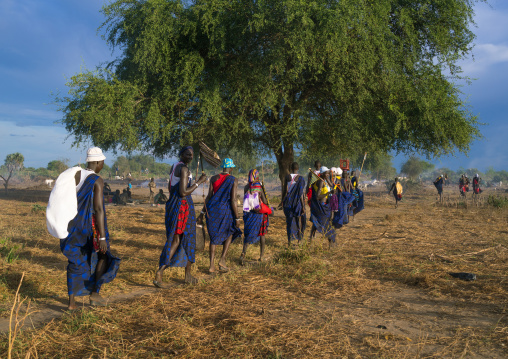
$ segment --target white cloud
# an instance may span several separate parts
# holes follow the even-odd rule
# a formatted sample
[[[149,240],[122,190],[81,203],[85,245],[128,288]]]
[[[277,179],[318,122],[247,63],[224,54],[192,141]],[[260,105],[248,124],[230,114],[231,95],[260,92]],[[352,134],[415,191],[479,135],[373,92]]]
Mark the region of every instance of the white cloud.
[[[487,72],[495,65],[508,62],[508,46],[504,44],[498,44],[487,43],[476,45],[473,51],[474,59],[469,60],[462,65],[462,69],[466,75],[472,76]]]
[[[55,121],[59,120],[62,116],[56,110],[52,110],[46,105],[47,109],[43,109],[44,104],[36,105],[30,107],[26,104],[18,104],[0,103],[0,121],[8,121],[16,123],[18,126],[29,125],[53,126]]]

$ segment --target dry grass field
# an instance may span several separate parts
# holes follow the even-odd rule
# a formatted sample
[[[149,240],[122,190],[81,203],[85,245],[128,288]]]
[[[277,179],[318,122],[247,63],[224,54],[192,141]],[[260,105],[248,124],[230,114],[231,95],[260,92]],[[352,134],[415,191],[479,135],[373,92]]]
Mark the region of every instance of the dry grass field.
[[[20,289],[21,298],[30,299],[30,311],[35,312],[26,319],[24,328],[17,334],[12,349],[12,358],[352,358],[507,358],[508,354],[508,209],[459,204],[455,188],[446,188],[447,196],[456,199],[443,206],[436,203],[435,191],[429,189],[407,194],[398,209],[394,209],[393,199],[384,192],[366,192],[366,208],[347,226],[337,231],[338,246],[330,251],[324,238],[318,237],[312,245],[305,244],[298,249],[288,249],[283,215],[280,211],[271,220],[267,241],[268,261],[258,264],[259,246],[252,246],[248,253],[249,261],[245,267],[239,266],[240,240],[232,244],[229,257],[230,272],[211,277],[207,275],[208,252],[198,252],[194,272],[203,280],[196,286],[182,285],[183,269],[166,270],[166,279],[175,284],[171,289],[157,290],[151,285],[164,241],[164,209],[142,205],[120,207],[108,206],[107,213],[112,249],[122,260],[118,278],[103,288],[103,295],[111,297],[111,305],[103,308],[89,308],[88,298],[78,299],[82,309],[57,316],[44,314],[59,312],[66,304],[66,261],[59,248],[59,242],[48,234],[45,228],[45,213],[48,191],[17,190],[0,197],[0,313],[3,325],[0,340],[0,357],[5,357],[8,350],[8,319],[21,276],[26,273]],[[473,272],[478,278],[474,281],[464,281],[450,276],[450,272]]]

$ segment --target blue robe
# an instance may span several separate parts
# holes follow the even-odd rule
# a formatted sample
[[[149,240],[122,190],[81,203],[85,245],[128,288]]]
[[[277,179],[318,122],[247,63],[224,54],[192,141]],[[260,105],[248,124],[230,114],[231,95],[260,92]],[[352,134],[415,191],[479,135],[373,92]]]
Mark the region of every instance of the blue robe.
[[[217,191],[212,196],[206,205],[206,222],[211,244],[216,245],[221,245],[232,235],[232,242],[238,237],[242,235],[242,232],[236,223],[231,204],[231,192],[236,178],[230,175],[229,174]]]
[[[434,184],[437,190],[438,190],[438,194],[441,194],[443,191],[443,177],[440,176],[436,182],[434,182]]]
[[[288,192],[283,203],[283,208],[286,218],[288,241],[297,240],[299,241],[303,239],[303,235],[306,225],[306,219],[305,208],[302,208],[302,201],[301,199],[304,193],[305,187],[305,179],[301,176],[299,176],[297,181]]]
[[[269,222],[268,215],[256,213],[251,211],[247,212],[244,211],[243,215],[244,227],[244,244],[246,243],[250,244],[257,243],[260,239],[259,234],[263,220],[263,216],[267,216],[266,218],[267,222],[267,227],[268,229]]]
[[[183,197],[180,196],[179,188],[180,182],[171,187],[169,200],[166,202],[165,223],[167,240],[160,256],[159,267],[164,265],[172,267],[185,267],[188,261],[194,264],[195,260],[196,234],[196,221],[193,201],[191,195],[185,197],[189,207],[189,213],[184,232],[181,236],[180,243],[174,255],[170,261],[169,256],[178,219],[178,214]],[[189,186],[191,185],[189,180]]]
[[[60,239],[60,247],[64,255],[68,258],[67,275],[68,295],[82,296],[89,295],[96,288],[98,292],[103,284],[111,282],[116,276],[121,260],[110,253],[109,234],[107,227],[106,213],[104,207],[104,221],[106,241],[108,249],[106,253],[107,260],[106,271],[96,283],[95,271],[98,260],[98,255],[93,246],[93,236],[94,236],[92,224],[93,200],[93,191],[94,185],[99,176],[95,174],[91,174],[84,181],[82,186],[77,193],[78,207],[78,213],[74,219],[70,222],[68,227],[69,235],[64,239]]]
[[[334,227],[332,225],[332,212],[328,204],[321,202],[317,197],[317,192],[313,189],[311,201],[311,215],[310,219],[314,226],[316,227],[317,231],[325,235],[331,242],[335,243],[335,235],[336,235]]]
[[[355,202],[354,200],[352,204],[353,210],[353,214],[355,214],[355,215],[360,212],[364,209],[364,196],[363,191],[361,191],[361,190],[357,188],[353,190],[353,194],[355,198]]]
[[[355,200],[355,197],[348,192],[340,192],[337,194],[339,203],[339,207],[338,211],[334,213],[333,224],[334,228],[340,228],[344,225],[349,223],[348,216],[348,208],[351,203]]]

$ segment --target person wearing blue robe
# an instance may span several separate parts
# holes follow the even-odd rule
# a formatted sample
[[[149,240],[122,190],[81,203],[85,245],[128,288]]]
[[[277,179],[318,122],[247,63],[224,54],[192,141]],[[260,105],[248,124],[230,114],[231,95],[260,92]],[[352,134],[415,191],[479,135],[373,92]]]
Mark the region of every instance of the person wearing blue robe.
[[[362,191],[358,188],[359,182],[358,184],[358,179],[356,176],[355,171],[353,171],[351,181],[351,193],[354,197],[355,199],[352,204],[353,213],[353,217],[364,209],[364,196],[363,191]]]
[[[299,242],[302,240],[306,225],[305,200],[305,181],[303,177],[298,174],[299,166],[297,162],[293,162],[291,166],[291,174],[286,175],[283,191],[283,197],[282,204],[284,213],[286,217],[288,243],[290,246],[292,241],[296,240]]]
[[[263,261],[264,257],[265,241],[265,237],[269,224],[269,220],[268,215],[271,214],[271,209],[267,206],[268,202],[262,189],[262,185],[259,179],[259,173],[256,169],[252,169],[249,173],[248,182],[244,189],[244,196],[249,195],[258,194],[260,201],[260,208],[252,209],[248,211],[244,210],[243,214],[244,228],[244,241],[243,250],[240,259],[241,264],[243,265],[245,260],[248,246],[255,243],[260,242],[260,256],[259,261]]]
[[[195,261],[196,233],[196,222],[194,206],[191,194],[202,183],[206,182],[206,177],[203,173],[196,183],[191,184],[190,175],[188,164],[192,161],[194,152],[192,146],[185,146],[179,153],[180,161],[173,166],[170,177],[168,188],[170,194],[169,199],[166,203],[165,219],[166,233],[166,242],[159,259],[159,268],[156,273],[155,278],[153,282],[156,287],[165,288],[168,286],[163,282],[163,273],[166,268],[171,267],[185,267],[185,283],[195,284],[198,280],[191,275],[192,265]]]
[[[198,222],[202,222],[203,215],[205,215],[208,232],[210,239],[209,256],[210,254],[210,263],[209,272],[214,274],[215,270],[214,262],[215,250],[217,245],[223,245],[223,250],[219,264],[219,270],[224,271],[230,270],[226,265],[226,258],[229,246],[235,239],[243,234],[238,225],[237,204],[236,199],[238,180],[230,174],[236,166],[230,158],[225,158],[222,163],[223,173],[213,176],[210,180],[209,192],[199,219]]]
[[[329,169],[323,166],[320,171],[323,179],[314,184],[315,188],[313,188],[311,202],[311,215],[310,219],[313,224],[311,230],[310,240],[312,240],[316,231],[323,234],[328,239],[330,246],[335,243],[335,235],[336,237],[335,229],[332,224],[332,212],[328,203],[326,202],[328,193],[323,193],[323,187],[327,185],[327,178],[329,175]]]
[[[335,212],[332,223],[335,228],[340,228],[344,225],[349,223],[348,213],[348,209],[355,199],[353,195],[348,192],[344,191],[338,191],[337,195],[339,204],[337,212]]]
[[[439,201],[442,202],[442,197],[444,181],[444,176],[442,175],[438,176],[434,182],[433,182],[438,192],[439,197]]]
[[[99,293],[103,284],[111,282],[116,276],[121,261],[110,252],[109,235],[104,204],[104,197],[103,192],[104,182],[98,174],[103,168],[105,157],[100,149],[95,147],[88,150],[87,157],[87,169],[76,173],[75,178],[76,186],[83,183],[77,192],[78,213],[68,226],[68,237],[59,240],[62,253],[68,258],[67,275],[67,282],[69,298],[69,310],[77,309],[74,297],[90,295],[90,305],[106,305],[106,301]]]

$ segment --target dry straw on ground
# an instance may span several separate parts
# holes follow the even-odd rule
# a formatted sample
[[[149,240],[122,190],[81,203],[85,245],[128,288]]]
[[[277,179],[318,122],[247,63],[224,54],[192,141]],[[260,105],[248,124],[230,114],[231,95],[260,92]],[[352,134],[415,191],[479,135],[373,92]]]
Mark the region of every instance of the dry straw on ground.
[[[470,206],[466,209],[437,204],[435,194],[431,191],[407,195],[397,210],[393,209],[392,199],[384,193],[366,193],[367,208],[348,225],[338,231],[336,248],[328,251],[326,241],[319,236],[313,245],[293,250],[286,249],[285,220],[281,217],[272,218],[267,239],[268,262],[257,264],[259,246],[249,248],[247,267],[240,267],[237,260],[242,248],[239,243],[233,243],[228,263],[233,271],[213,277],[205,277],[208,265],[207,252],[197,254],[197,274],[207,280],[195,286],[180,285],[183,270],[170,270],[166,276],[177,286],[136,298],[117,302],[106,308],[88,308],[86,298],[83,309],[70,313],[35,330],[26,330],[18,334],[13,349],[13,357],[84,358],[140,358],[155,357],[238,358],[378,357],[393,358],[418,357],[485,357],[502,358],[508,355],[507,285],[508,233],[507,210]],[[18,258],[8,263],[3,254],[0,260],[0,295],[2,302],[0,315],[7,316],[22,272],[27,272],[20,294],[31,299],[38,311],[51,306],[63,306],[66,300],[65,261],[57,242],[45,232],[43,211],[29,201],[1,199],[0,236],[10,248],[17,247]],[[113,250],[123,259],[118,278],[103,289],[106,296],[150,287],[164,240],[163,209],[158,207],[107,207]],[[474,272],[477,276],[477,281],[467,282],[451,277],[449,272]],[[1,340],[0,352],[9,349]],[[43,201],[34,204],[45,206]]]

